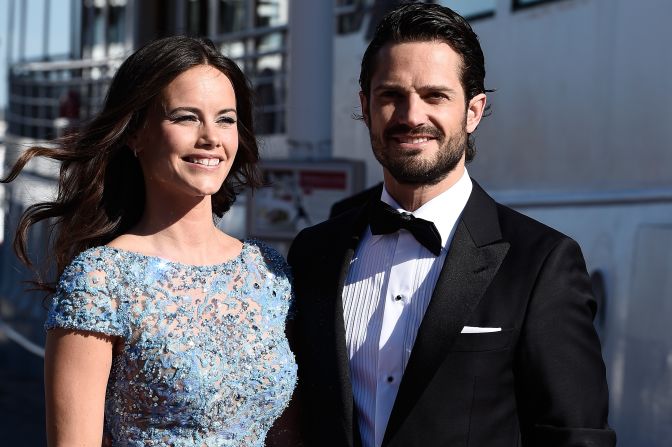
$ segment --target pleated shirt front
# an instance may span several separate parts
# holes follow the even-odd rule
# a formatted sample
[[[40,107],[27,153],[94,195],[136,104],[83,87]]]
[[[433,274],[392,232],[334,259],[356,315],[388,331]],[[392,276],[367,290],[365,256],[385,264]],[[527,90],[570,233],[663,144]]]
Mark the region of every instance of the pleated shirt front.
[[[350,265],[343,292],[343,306],[347,348],[349,352],[353,393],[363,447],[381,446],[389,417],[424,314],[430,300],[443,264],[459,218],[473,188],[466,171],[457,183],[413,212],[413,216],[433,221],[442,237],[442,251],[437,257],[415,240],[411,233],[403,229],[395,233],[384,235],[375,235],[367,228]],[[384,188],[380,199],[400,211],[404,211]]]

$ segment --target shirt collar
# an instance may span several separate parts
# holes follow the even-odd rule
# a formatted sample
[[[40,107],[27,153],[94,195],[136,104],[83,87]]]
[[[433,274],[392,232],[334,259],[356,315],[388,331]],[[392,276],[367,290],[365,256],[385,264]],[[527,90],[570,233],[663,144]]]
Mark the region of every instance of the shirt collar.
[[[472,188],[472,183],[465,167],[464,172],[460,179],[452,186],[447,190],[432,199],[410,214],[416,217],[430,221],[434,223],[441,236],[442,246],[446,247],[453,234],[457,222],[469,198]],[[393,199],[384,185],[380,200],[395,208],[398,212],[407,212]]]

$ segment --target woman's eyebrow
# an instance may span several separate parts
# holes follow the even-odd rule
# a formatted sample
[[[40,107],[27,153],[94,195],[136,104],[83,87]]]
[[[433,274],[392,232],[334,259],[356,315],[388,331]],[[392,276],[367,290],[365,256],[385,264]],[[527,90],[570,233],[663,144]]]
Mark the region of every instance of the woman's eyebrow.
[[[182,107],[177,107],[166,112],[167,116],[173,114],[177,112],[184,111],[198,114],[202,111],[200,109],[193,107],[184,106],[184,107],[180,106]],[[225,108],[218,111],[217,114],[223,114],[233,112],[233,113],[237,113],[235,108]]]

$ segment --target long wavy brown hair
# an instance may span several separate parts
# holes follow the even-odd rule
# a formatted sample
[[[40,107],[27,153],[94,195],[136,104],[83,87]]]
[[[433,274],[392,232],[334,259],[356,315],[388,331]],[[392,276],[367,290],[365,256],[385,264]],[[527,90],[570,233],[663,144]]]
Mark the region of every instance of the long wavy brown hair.
[[[219,191],[212,196],[213,212],[220,217],[229,210],[239,191],[246,187],[257,188],[262,182],[258,171],[259,151],[253,128],[252,90],[249,82],[236,63],[221,54],[212,42],[206,39],[183,36],[172,36],[151,42],[134,53],[121,65],[112,80],[101,111],[81,130],[54,141],[52,147],[36,146],[25,150],[2,183],[12,182],[31,159],[40,156],[61,162],[57,198],[53,201],[37,203],[27,208],[19,222],[14,240],[14,249],[19,259],[29,267],[33,267],[27,252],[28,231],[32,225],[45,220],[50,220],[52,241],[47,258],[54,261],[58,277],[77,254],[91,247],[103,245],[129,230],[141,217],[144,209],[145,189],[142,171],[127,142],[144,123],[148,108],[170,82],[183,72],[197,65],[210,65],[220,70],[231,81],[235,93],[238,121],[239,147],[230,172]],[[44,279],[39,275],[34,283],[40,289],[53,292],[55,283]]]

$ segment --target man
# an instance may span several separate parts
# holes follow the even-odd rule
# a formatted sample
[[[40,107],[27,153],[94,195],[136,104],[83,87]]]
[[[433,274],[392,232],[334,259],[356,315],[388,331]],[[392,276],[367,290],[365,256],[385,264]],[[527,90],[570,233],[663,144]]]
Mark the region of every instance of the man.
[[[608,391],[599,342],[592,323],[596,308],[582,256],[575,241],[492,200],[468,175],[464,165],[475,156],[470,136],[476,129],[486,107],[484,58],[476,36],[466,21],[450,9],[434,4],[414,4],[399,7],[383,18],[363,58],[360,78],[363,119],[369,130],[373,152],[383,168],[384,185],[373,198],[297,235],[289,254],[295,278],[296,308],[294,347],[299,367],[299,398],[307,446],[446,446],[495,447],[614,446],[616,436],[607,426]]]

